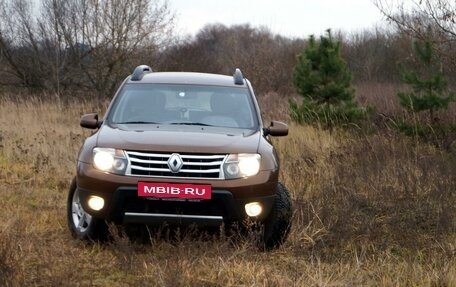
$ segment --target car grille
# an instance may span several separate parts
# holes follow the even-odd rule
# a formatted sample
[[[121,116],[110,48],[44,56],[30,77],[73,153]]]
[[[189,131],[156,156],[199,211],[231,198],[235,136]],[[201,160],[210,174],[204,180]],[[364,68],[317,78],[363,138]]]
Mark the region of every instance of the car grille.
[[[129,163],[129,167],[126,174],[134,176],[183,178],[218,179],[224,178],[221,169],[222,165],[227,155],[201,154],[189,154],[185,153],[179,154],[182,164],[179,170],[176,172],[171,171],[168,162],[173,153],[161,153],[137,151],[127,151]]]

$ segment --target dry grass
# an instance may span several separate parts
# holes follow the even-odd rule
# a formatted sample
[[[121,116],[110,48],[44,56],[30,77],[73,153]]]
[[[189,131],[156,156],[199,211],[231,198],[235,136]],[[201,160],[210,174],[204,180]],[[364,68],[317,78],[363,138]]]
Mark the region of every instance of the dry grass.
[[[115,240],[106,244],[85,244],[71,238],[67,229],[65,210],[67,189],[74,174],[76,153],[83,140],[90,133],[77,126],[81,113],[104,110],[89,103],[77,102],[63,104],[58,99],[43,102],[36,98],[21,102],[3,98],[0,102],[0,197],[2,204],[0,214],[0,286],[456,286],[456,154],[439,150],[393,133],[355,135],[336,130],[331,133],[313,127],[291,125],[290,137],[274,139],[282,160],[282,179],[291,192],[295,203],[294,225],[289,239],[282,249],[265,253],[259,252],[246,240],[233,241],[223,236],[201,237],[190,234],[166,240],[159,236],[151,235],[150,244],[133,243],[126,237],[115,232]],[[279,112],[278,118],[286,120],[286,108],[282,105],[274,109]],[[270,113],[267,117],[278,117]]]
[[[407,117],[411,115],[406,115],[404,110],[400,105],[397,95],[398,91],[410,91],[410,87],[406,85],[379,83],[360,83],[356,85],[356,96],[359,103],[363,105],[369,105],[376,108],[376,112],[388,118],[403,117]],[[444,123],[456,123],[456,102],[452,102],[447,110],[439,110],[436,115],[438,121]],[[423,112],[417,116],[424,122],[429,116],[427,112]]]

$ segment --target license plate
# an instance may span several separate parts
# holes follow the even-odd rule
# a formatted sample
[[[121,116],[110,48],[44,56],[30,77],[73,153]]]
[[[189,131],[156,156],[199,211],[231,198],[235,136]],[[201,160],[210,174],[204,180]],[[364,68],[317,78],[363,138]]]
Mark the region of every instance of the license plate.
[[[211,199],[211,195],[212,191],[211,185],[191,184],[185,184],[163,183],[142,182],[138,182],[138,196],[143,197],[170,198],[193,199]]]

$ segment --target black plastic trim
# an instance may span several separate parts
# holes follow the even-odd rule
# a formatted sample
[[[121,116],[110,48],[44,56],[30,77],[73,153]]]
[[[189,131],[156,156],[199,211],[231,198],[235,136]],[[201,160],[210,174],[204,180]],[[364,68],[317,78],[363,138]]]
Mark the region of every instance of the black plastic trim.
[[[224,190],[212,190],[212,200],[199,202],[175,201],[156,199],[137,198],[137,187],[124,186],[126,187],[120,187],[113,193],[102,193],[79,189],[84,209],[95,217],[118,223],[124,223],[125,219],[125,213],[142,213],[146,215],[155,213],[193,216],[197,219],[189,220],[177,220],[173,222],[184,225],[190,221],[193,223],[204,223],[204,220],[198,220],[199,216],[204,216],[209,217],[214,216],[223,218],[223,222],[227,223],[241,221],[248,217],[245,212],[244,205],[247,203],[256,201],[262,203],[264,212],[257,220],[264,220],[268,215],[272,207],[276,195],[235,199],[230,191]],[[98,212],[89,210],[86,204],[87,198],[92,195],[102,196],[105,200],[105,207]],[[144,216],[131,216],[125,221],[140,223],[151,223],[149,224],[169,222],[165,218],[161,221],[156,218]],[[215,220],[209,220],[207,225],[215,225]],[[178,212],[173,211],[177,206]]]

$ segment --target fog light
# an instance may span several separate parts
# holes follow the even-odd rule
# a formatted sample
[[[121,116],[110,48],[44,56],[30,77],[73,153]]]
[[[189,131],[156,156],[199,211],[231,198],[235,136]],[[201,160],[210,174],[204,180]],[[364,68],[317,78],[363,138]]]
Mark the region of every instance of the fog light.
[[[97,211],[101,210],[104,206],[104,199],[100,197],[96,196],[91,196],[88,201],[88,206],[93,210]]]
[[[245,210],[248,216],[253,217],[255,217],[261,214],[262,210],[262,207],[260,203],[258,202],[253,202],[245,205]]]

